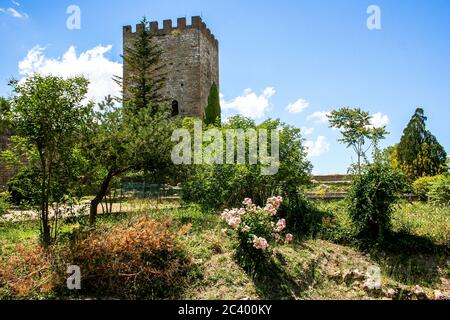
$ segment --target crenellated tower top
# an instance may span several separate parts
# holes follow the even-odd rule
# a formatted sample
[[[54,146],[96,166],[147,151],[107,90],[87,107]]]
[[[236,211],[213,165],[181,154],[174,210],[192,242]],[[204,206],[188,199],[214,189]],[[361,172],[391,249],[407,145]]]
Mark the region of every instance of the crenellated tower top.
[[[177,24],[175,27],[172,20],[164,20],[162,29],[159,25],[158,21],[154,21],[150,22],[150,32],[155,35],[160,36],[170,35],[175,31],[182,31],[188,29],[196,29],[201,31],[211,42],[217,49],[219,45],[218,41],[207,26],[202,20],[201,16],[193,16],[191,19],[191,24],[188,26],[186,18],[177,18]],[[124,38],[135,33],[145,27],[141,23],[136,25],[134,33],[131,25],[123,26],[123,32]]]

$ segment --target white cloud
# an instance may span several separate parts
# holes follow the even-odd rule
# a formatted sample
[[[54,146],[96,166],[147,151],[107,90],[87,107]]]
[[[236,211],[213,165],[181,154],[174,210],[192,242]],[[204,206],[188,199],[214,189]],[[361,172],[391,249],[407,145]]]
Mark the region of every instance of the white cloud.
[[[314,131],[316,129],[312,128],[305,127],[301,128],[301,132],[305,135],[311,135]]]
[[[383,114],[380,112],[379,112],[372,115],[371,124],[372,127],[379,128],[383,127],[389,124],[390,120],[388,116]]]
[[[258,96],[252,89],[248,89],[244,90],[243,95],[236,97],[229,101],[225,100],[225,96],[221,93],[221,105],[224,110],[236,110],[243,116],[256,119],[264,117],[265,113],[269,110],[270,106],[270,98],[275,95],[276,91],[273,87],[268,87]]]
[[[20,3],[16,1],[13,0],[11,1],[14,5],[19,6],[20,6]]]
[[[20,12],[13,8],[9,7],[10,8],[0,8],[0,12],[10,15],[12,17],[20,19],[26,19],[29,17],[28,14],[24,13],[25,12]]]
[[[309,107],[310,103],[306,100],[304,99],[300,99],[295,102],[289,104],[286,109],[289,113],[300,113]]]
[[[307,117],[307,120],[312,121],[313,121],[318,124],[320,123],[324,123],[328,122],[328,115],[330,115],[330,112],[324,111],[318,111],[320,112],[315,112]]]
[[[316,141],[313,141],[309,140],[305,142],[305,146],[308,154],[308,157],[317,157],[329,152],[330,148],[330,145],[327,140],[325,136],[319,136]]]
[[[46,75],[51,74],[57,76],[68,77],[84,75],[90,82],[88,98],[98,102],[108,95],[116,96],[120,96],[120,87],[111,79],[116,75],[122,75],[122,64],[109,60],[104,56],[112,49],[112,45],[104,46],[99,45],[91,49],[83,52],[78,55],[74,46],[70,47],[61,58],[53,59],[45,57],[44,53],[45,49],[41,47],[37,46],[30,50],[25,58],[19,62],[19,73],[25,77],[34,73],[38,73]]]

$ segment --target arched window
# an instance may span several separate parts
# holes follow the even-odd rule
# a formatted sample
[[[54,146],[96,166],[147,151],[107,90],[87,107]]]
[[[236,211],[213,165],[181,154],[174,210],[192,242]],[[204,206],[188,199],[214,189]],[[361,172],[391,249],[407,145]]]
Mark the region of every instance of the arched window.
[[[174,117],[179,115],[179,105],[178,101],[174,100],[172,103],[172,116]]]

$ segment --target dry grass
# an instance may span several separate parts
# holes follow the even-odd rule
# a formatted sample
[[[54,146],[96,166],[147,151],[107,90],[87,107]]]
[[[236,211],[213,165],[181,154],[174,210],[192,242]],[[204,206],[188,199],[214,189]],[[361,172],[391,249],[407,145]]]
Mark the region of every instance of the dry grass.
[[[184,255],[177,238],[189,231],[190,226],[185,226],[175,233],[171,231],[169,222],[162,222],[142,217],[138,222],[128,226],[120,225],[110,230],[92,234],[81,240],[76,240],[70,251],[70,258],[71,264],[80,266],[83,278],[83,291],[123,298],[147,298],[156,297],[163,298],[171,295],[179,285],[189,265],[189,260]]]
[[[78,295],[87,296],[123,298],[127,299],[140,298],[174,298],[181,292],[178,288],[183,285],[183,279],[186,275],[191,263],[178,239],[189,231],[191,225],[187,225],[174,232],[170,221],[157,221],[146,217],[132,223],[126,221],[111,228],[92,232],[80,232],[72,242],[65,242],[46,250],[36,245],[17,245],[13,254],[3,256],[0,260],[0,297],[9,299],[62,297],[74,294],[66,289],[66,269],[69,264],[81,267],[82,291]]]
[[[55,277],[52,266],[53,254],[51,251],[47,251],[38,246],[34,246],[26,247],[18,244],[15,248],[15,254],[10,256],[5,256],[0,259],[0,292],[3,291],[7,298],[19,299],[36,295],[45,295],[49,293],[54,289]]]

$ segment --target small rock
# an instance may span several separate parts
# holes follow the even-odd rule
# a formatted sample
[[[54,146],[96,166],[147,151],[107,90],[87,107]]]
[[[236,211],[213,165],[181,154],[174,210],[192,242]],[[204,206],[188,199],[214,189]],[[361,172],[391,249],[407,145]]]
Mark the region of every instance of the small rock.
[[[435,300],[450,300],[450,295],[448,294],[446,294],[439,290],[435,290],[434,293]]]
[[[434,293],[435,300],[445,300],[443,299],[444,297],[443,293],[439,290],[435,290]]]
[[[397,298],[398,295],[398,291],[396,289],[390,288],[385,291],[384,292],[385,296],[388,298],[392,299]]]
[[[370,278],[368,279],[367,279],[363,285],[363,289],[369,293],[380,293],[382,287],[380,282]]]
[[[427,300],[428,298],[424,290],[418,285],[416,285],[414,292],[413,292],[417,299],[422,300]]]

